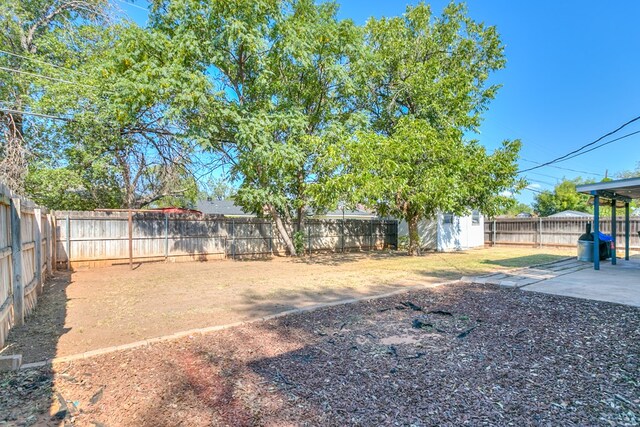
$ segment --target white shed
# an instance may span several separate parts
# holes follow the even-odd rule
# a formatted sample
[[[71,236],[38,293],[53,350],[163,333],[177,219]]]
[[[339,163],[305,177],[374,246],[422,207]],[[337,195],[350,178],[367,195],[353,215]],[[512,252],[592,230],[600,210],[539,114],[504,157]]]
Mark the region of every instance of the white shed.
[[[445,214],[439,213],[435,220],[424,220],[419,222],[418,227],[421,245],[421,249],[425,250],[448,251],[455,251],[484,246],[484,217],[477,211],[473,211],[470,215],[464,216],[457,216],[450,214]],[[405,220],[399,222],[398,229],[399,241],[408,241],[408,226]]]

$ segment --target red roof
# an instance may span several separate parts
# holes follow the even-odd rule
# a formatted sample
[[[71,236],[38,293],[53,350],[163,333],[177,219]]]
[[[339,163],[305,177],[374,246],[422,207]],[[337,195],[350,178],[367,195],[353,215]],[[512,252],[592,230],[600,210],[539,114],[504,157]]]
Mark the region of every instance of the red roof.
[[[202,212],[197,210],[184,208],[176,207],[167,207],[163,208],[155,209],[158,211],[169,214],[189,214],[202,215]]]

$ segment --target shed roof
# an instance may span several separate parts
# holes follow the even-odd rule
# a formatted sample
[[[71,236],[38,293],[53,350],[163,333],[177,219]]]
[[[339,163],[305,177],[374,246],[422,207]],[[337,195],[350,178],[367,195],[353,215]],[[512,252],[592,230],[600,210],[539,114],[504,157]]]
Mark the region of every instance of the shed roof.
[[[640,177],[636,177],[632,178],[591,184],[580,185],[576,187],[576,191],[582,193],[601,196],[605,198],[624,201],[628,201],[631,199],[640,199]]]

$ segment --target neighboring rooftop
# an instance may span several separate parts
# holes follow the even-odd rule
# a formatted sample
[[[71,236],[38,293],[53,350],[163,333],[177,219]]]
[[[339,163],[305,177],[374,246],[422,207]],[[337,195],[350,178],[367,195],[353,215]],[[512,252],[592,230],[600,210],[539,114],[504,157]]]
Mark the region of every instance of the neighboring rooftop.
[[[592,217],[593,215],[588,213],[572,210],[567,210],[560,212],[547,216],[550,218],[555,218],[574,217]]]
[[[239,206],[235,204],[233,200],[227,200],[208,199],[204,200],[199,200],[196,204],[196,209],[204,214],[211,214],[240,217],[255,217],[254,213],[247,213]],[[339,209],[333,210],[317,216],[321,218],[334,219],[341,219],[343,216],[347,219],[372,219],[377,218],[376,214],[359,208],[354,209],[356,210],[346,209],[345,210]]]
[[[242,208],[236,205],[233,200],[206,199],[197,201],[196,205],[196,209],[200,211],[204,214],[211,214],[240,217],[255,217],[255,214],[244,212]]]
[[[517,218],[531,218],[534,216],[531,213],[527,212],[521,212],[516,215]]]

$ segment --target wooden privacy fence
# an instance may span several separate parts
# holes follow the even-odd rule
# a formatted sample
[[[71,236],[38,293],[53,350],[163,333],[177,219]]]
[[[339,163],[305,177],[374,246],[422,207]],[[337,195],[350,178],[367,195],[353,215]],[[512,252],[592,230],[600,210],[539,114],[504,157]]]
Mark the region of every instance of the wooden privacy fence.
[[[9,328],[23,324],[25,317],[31,313],[37,304],[37,297],[42,291],[45,278],[52,270],[53,217],[47,210],[36,206],[30,201],[12,194],[4,185],[0,184],[0,347],[4,344]]]
[[[485,221],[485,244],[494,245],[518,245],[541,246],[576,247],[578,238],[585,233],[586,223],[593,222],[593,218],[502,218],[493,220]],[[630,217],[630,249],[640,249],[640,240],[638,234],[640,227],[640,217]],[[625,222],[623,217],[617,217],[616,247],[620,249],[624,248],[625,242],[624,236],[625,230]],[[600,231],[606,234],[611,234],[611,218],[604,219],[600,218]]]
[[[55,258],[58,266],[63,268],[86,267],[127,263],[131,254],[132,262],[163,260],[201,260],[259,256],[288,253],[271,221],[255,218],[229,218],[211,215],[200,216],[180,214],[165,214],[134,211],[130,224],[127,212],[95,212],[61,211],[55,213],[57,225]],[[314,220],[306,220],[302,228],[303,245],[305,252],[332,251],[372,250],[397,247],[397,221],[381,220]]]

